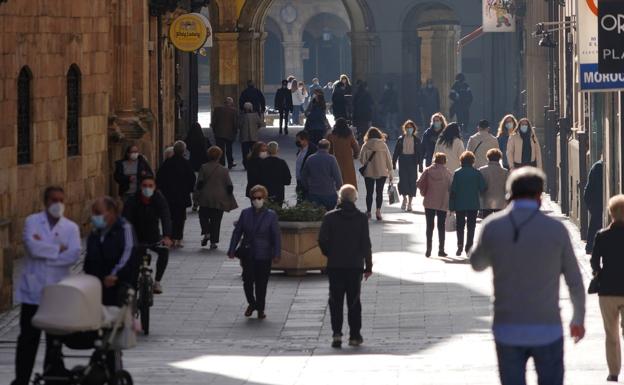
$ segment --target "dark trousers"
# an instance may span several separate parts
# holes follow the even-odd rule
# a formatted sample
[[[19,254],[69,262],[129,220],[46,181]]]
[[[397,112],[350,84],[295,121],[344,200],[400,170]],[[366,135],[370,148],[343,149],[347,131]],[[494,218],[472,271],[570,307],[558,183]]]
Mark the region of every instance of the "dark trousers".
[[[464,231],[465,227],[467,227],[466,250],[470,250],[473,244],[474,237],[476,225],[478,210],[468,210],[464,211],[456,211],[456,228],[458,244],[458,248],[463,248],[464,244]]]
[[[247,301],[250,307],[260,312],[264,312],[265,308],[267,288],[271,270],[272,260],[250,260],[246,261],[242,261],[244,290]]]
[[[247,166],[247,159],[248,155],[251,151],[252,148],[255,143],[256,142],[242,142],[241,145],[241,151],[243,159],[243,164],[246,170]]]
[[[183,239],[185,223],[186,219],[186,207],[174,206],[170,205],[170,213],[172,225],[172,239],[177,240],[181,240]]]
[[[373,194],[376,194],[376,208],[379,209],[382,207],[383,201],[383,189],[387,178],[383,177],[376,179],[366,177],[365,180],[366,194],[366,198],[367,212],[371,212],[373,200]]]
[[[316,145],[324,138],[325,131],[323,130],[313,129],[315,130],[308,130],[308,131],[310,138],[310,143],[312,143]]]
[[[430,209],[425,209],[426,223],[426,234],[427,250],[431,250],[435,219],[437,218],[437,224],[439,243],[439,251],[444,251],[445,245],[445,231],[446,211]]]
[[[302,203],[302,202],[307,200],[308,196],[307,191],[301,182],[302,181],[297,181],[296,189],[297,199],[297,203]]]
[[[534,347],[512,346],[497,343],[496,346],[499,368],[499,373],[502,385],[526,385],[526,365],[529,358],[533,358],[538,378],[538,385],[562,385],[564,377],[563,344],[563,339],[559,339],[553,343],[548,345]]]
[[[327,272],[329,280],[329,304],[333,334],[342,336],[343,314],[343,307],[346,294],[348,317],[348,321],[351,338],[361,337],[360,333],[361,329],[361,318],[362,308],[360,299],[361,283],[363,274],[361,269],[329,269]]]
[[[41,335],[41,330],[32,326],[31,322],[38,308],[38,305],[26,304],[22,304],[20,312],[20,333],[18,337],[15,360],[15,370],[16,378],[10,385],[28,385],[30,380],[37,354]],[[51,337],[46,334],[46,351],[44,361],[44,368],[48,367],[54,358],[52,352],[53,342]]]
[[[168,264],[169,256],[169,249],[165,247],[161,247],[157,246],[152,247],[138,246],[137,249],[137,254],[142,258],[147,252],[148,249],[156,253],[158,258],[157,260],[156,267],[155,281],[159,282],[161,281],[165,271]]]
[[[232,147],[233,141],[222,138],[216,138],[216,145],[222,150],[223,154],[220,159],[220,163],[224,166],[226,165],[226,158],[228,167],[232,167],[234,163],[233,156]]]
[[[602,210],[598,211],[590,211],[590,219],[587,234],[586,253],[591,254],[593,250],[593,247],[596,234],[602,227],[602,214],[603,216]]]
[[[502,210],[496,209],[483,209],[482,211],[483,219],[487,218],[489,216],[494,213],[501,211]]]
[[[200,207],[199,212],[199,217],[202,235],[209,235],[211,243],[215,244],[219,243],[220,229],[223,216],[223,210],[205,207]]]
[[[310,203],[314,204],[320,207],[324,207],[328,211],[334,210],[337,204],[338,198],[336,194],[332,195],[328,195],[308,194],[307,199]]]
[[[370,121],[354,121],[354,125],[355,125],[358,136],[358,140],[359,139],[363,138],[366,133],[371,126],[372,122]]]
[[[456,110],[457,122],[461,128],[463,133],[467,133],[468,129],[469,129],[470,111],[469,109],[458,109]]]
[[[280,132],[281,134],[282,130],[283,125],[284,127],[287,133],[288,132],[289,116],[289,111],[287,110],[280,110],[279,113],[279,123]]]

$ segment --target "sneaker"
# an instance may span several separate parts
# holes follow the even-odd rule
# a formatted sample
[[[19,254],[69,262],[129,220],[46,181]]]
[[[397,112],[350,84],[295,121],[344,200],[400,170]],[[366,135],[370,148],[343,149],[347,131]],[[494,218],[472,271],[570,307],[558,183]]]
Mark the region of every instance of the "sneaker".
[[[162,294],[163,292],[162,287],[160,283],[161,282],[155,281],[153,287],[153,293],[156,294]]]
[[[356,347],[360,346],[363,342],[363,338],[360,336],[356,336],[358,337],[351,337],[349,340],[349,346]]]
[[[334,348],[338,349],[341,348],[342,342],[342,336],[340,335],[334,335],[332,338],[332,342],[331,347]]]

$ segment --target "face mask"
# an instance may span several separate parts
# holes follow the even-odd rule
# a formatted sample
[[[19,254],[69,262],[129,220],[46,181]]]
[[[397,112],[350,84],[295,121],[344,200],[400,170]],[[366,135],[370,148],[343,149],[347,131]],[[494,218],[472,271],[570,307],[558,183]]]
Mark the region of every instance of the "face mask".
[[[528,131],[529,130],[528,125],[522,125],[521,124],[520,129],[521,132],[526,134]]]
[[[514,125],[514,123],[512,122],[508,122],[504,124],[506,125],[505,126],[507,130],[509,130],[513,129]]]
[[[439,130],[440,129],[442,125],[441,122],[437,121],[433,123],[434,128],[437,130]]]
[[[259,153],[259,158],[262,159],[266,159],[268,156],[268,152],[264,151]]]
[[[410,136],[413,135],[414,131],[414,129],[410,127],[410,128],[407,129],[408,136],[409,134]]]
[[[151,198],[152,197],[154,193],[154,189],[152,188],[142,188],[142,192],[143,196],[147,198]]]
[[[259,209],[261,209],[262,208],[264,204],[264,200],[252,200],[252,204],[254,208]]]
[[[106,228],[107,224],[105,219],[103,215],[92,215],[91,218],[91,222],[94,228],[101,230],[105,228]]]
[[[130,153],[130,159],[134,161],[136,161],[138,159],[139,155],[139,153]]]
[[[50,205],[47,210],[47,211],[51,217],[58,219],[63,216],[65,207],[63,203],[59,202],[55,202]]]
[[[296,141],[295,143],[296,147],[300,148],[302,147],[302,143],[300,141]]]

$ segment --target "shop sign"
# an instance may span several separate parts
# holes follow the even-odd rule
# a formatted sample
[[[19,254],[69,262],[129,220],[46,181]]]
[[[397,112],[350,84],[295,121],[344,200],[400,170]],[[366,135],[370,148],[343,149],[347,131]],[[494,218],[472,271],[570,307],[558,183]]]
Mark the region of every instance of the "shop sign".
[[[621,0],[599,0],[598,28],[599,70],[602,73],[619,73],[624,72],[624,2]]]
[[[578,33],[578,47],[580,86],[581,91],[607,91],[620,90],[624,89],[624,74],[609,74],[599,72],[598,64],[599,60],[598,31],[599,19],[598,0],[577,0],[577,7],[578,13],[576,25]]]
[[[207,19],[202,15],[194,13],[190,13],[188,14],[184,14],[173,20],[169,30],[169,38],[173,45],[178,49],[185,52],[193,52],[203,47],[207,40],[209,32],[209,29],[206,24]]]
[[[483,32],[516,32],[516,0],[483,0],[482,4],[483,24]]]

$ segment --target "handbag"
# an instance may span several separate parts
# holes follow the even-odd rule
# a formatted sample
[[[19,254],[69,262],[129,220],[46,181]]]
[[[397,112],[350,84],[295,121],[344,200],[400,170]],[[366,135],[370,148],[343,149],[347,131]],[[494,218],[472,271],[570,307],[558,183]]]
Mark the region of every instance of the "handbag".
[[[371,162],[374,157],[376,153],[377,152],[373,152],[369,157],[367,161],[363,166],[359,168],[359,173],[364,177],[365,177],[365,173],[369,163]]]
[[[600,273],[597,273],[592,279],[589,284],[587,293],[590,294],[596,294],[599,292],[600,288]]]
[[[392,183],[390,183],[387,190],[388,194],[389,204],[392,205],[399,202],[399,195],[396,186]]]
[[[456,216],[454,212],[448,212],[446,217],[445,224],[445,231],[448,232],[455,232],[456,230]]]

